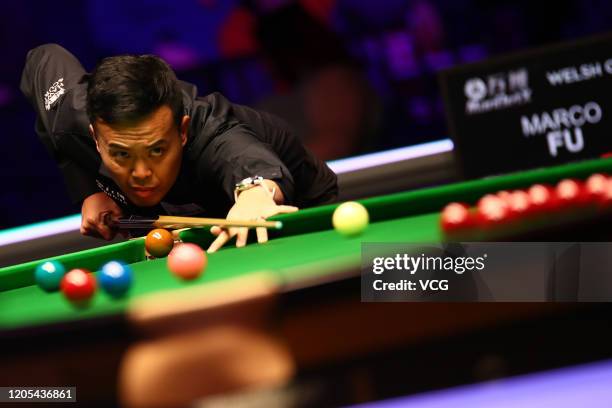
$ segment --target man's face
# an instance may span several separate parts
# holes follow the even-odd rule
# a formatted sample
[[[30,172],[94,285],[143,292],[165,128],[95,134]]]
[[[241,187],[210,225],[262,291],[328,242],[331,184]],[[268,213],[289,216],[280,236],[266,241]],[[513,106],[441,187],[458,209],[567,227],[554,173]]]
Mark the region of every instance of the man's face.
[[[180,169],[182,156],[182,149],[186,142],[189,117],[184,115],[179,129],[176,125],[171,109],[165,105],[159,108],[143,119],[135,123],[110,125],[98,118],[94,127],[90,126],[90,131],[94,136],[97,148],[104,164],[110,172],[114,181],[133,203],[138,206],[153,206],[159,203],[173,185]]]

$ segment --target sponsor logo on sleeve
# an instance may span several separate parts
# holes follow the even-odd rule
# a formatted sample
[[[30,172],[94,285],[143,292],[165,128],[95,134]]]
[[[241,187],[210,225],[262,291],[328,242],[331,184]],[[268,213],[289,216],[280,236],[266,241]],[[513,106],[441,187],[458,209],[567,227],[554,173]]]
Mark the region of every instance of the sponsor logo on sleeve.
[[[53,83],[44,96],[45,110],[49,111],[55,102],[65,93],[65,89],[63,81],[63,78],[59,78],[56,82]]]

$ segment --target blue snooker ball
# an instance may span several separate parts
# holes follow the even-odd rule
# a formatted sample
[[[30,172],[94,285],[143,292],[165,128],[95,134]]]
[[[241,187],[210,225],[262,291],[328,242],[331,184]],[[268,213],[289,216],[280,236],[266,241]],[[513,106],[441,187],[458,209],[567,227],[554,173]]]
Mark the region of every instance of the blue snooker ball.
[[[58,261],[53,260],[44,262],[38,265],[35,270],[35,280],[39,287],[48,292],[51,292],[59,290],[61,281],[66,272],[64,266]]]
[[[101,287],[110,295],[114,297],[119,297],[125,294],[129,289],[132,283],[132,271],[128,264],[117,261],[111,261],[103,265],[98,276],[98,280]]]

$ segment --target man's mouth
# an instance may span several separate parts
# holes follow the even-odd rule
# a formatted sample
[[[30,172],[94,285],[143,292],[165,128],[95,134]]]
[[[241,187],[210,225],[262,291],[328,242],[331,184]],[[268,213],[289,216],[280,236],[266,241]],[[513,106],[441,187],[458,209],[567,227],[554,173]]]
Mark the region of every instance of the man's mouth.
[[[147,187],[132,187],[132,191],[138,196],[142,198],[148,198],[152,196],[155,192],[156,189],[152,187],[151,188]]]

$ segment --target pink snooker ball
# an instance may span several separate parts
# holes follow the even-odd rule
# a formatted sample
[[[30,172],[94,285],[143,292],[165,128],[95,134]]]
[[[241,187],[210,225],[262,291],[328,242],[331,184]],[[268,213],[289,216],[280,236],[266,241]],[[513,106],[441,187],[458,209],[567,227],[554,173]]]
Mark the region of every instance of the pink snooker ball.
[[[171,272],[180,278],[186,280],[191,280],[196,278],[201,275],[207,265],[207,254],[198,245],[191,243],[183,243],[174,247],[167,257],[167,265]]]

